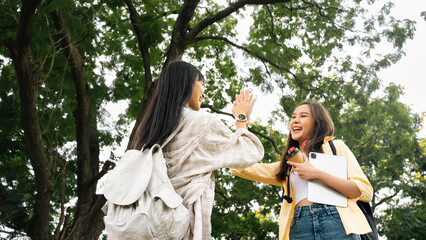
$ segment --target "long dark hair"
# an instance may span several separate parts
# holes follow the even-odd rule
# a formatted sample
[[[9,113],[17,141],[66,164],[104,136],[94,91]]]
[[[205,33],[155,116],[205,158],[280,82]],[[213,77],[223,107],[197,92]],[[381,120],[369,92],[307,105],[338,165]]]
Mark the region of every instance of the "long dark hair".
[[[314,132],[312,137],[309,141],[307,146],[305,150],[307,152],[322,152],[321,147],[325,138],[325,137],[334,135],[334,125],[330,115],[328,111],[318,102],[313,102],[307,101],[299,104],[296,108],[302,105],[309,105],[312,115],[314,119]],[[276,176],[280,179],[284,180],[288,173],[289,166],[287,162],[286,156],[289,148],[294,147],[300,148],[298,141],[293,140],[291,135],[291,131],[289,131],[288,137],[285,150],[282,156],[280,167],[278,172]]]
[[[147,107],[146,111],[138,127],[131,145],[131,149],[151,148],[155,143],[162,144],[178,124],[181,116],[182,110],[190,99],[197,79],[204,82],[204,77],[200,71],[195,66],[183,61],[174,61],[165,67],[158,80],[155,92],[151,101]]]

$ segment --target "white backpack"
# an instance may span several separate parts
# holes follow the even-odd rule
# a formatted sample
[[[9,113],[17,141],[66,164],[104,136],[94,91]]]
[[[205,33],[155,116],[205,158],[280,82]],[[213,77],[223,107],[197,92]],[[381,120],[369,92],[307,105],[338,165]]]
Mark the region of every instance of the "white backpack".
[[[182,199],[180,195],[175,192],[168,176],[166,164],[163,154],[162,149],[182,127],[188,117],[186,116],[183,121],[180,121],[179,125],[161,146],[156,144],[149,149],[141,150],[130,150],[126,151],[116,166],[111,172],[107,178],[104,185],[104,195],[107,201],[102,210],[105,214],[104,221],[109,240],[122,239],[171,239],[181,240],[185,235],[189,227],[189,210],[182,205]]]

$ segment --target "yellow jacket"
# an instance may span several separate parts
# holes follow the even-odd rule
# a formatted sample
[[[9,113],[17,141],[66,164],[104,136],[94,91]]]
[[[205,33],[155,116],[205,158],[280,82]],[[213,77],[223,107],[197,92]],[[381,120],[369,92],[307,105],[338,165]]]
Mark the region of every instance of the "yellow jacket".
[[[341,156],[345,156],[348,162],[348,179],[354,181],[361,192],[361,197],[354,199],[348,199],[348,203],[347,207],[340,207],[336,206],[347,234],[355,233],[358,234],[364,234],[372,231],[364,215],[357,205],[355,201],[360,200],[367,202],[371,201],[372,197],[373,189],[367,178],[364,174],[354,155],[348,147],[340,140],[332,140],[336,148],[337,155]],[[232,169],[231,172],[240,177],[251,180],[285,187],[286,194],[288,192],[285,181],[279,179],[275,176],[279,168],[280,162],[276,162],[266,164],[258,163],[250,167],[243,169]],[[290,204],[285,200],[283,200],[280,212],[279,221],[279,239],[284,240],[289,239],[290,226],[293,218],[295,206],[294,201]],[[326,138],[322,147],[323,152],[326,154],[333,154],[329,144],[327,143],[330,138]],[[294,192],[290,184],[292,198],[295,199]]]

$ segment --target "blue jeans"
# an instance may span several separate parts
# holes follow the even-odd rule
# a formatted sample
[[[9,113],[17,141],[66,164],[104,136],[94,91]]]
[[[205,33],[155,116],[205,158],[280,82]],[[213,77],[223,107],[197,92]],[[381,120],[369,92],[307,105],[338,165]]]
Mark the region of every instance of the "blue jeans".
[[[292,223],[290,229],[290,240],[296,240],[300,239],[303,240],[328,240],[335,239],[360,240],[360,236],[357,234],[346,235],[340,216],[335,206],[318,204],[309,206],[296,207]]]

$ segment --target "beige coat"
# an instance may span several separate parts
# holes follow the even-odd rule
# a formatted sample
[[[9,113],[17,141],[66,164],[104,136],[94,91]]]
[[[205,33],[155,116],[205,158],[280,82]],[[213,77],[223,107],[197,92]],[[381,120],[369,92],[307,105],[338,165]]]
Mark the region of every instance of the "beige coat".
[[[190,210],[190,227],[184,239],[209,239],[211,225],[210,221],[214,197],[214,191],[215,181],[213,171],[222,168],[245,168],[250,166],[261,160],[264,154],[263,146],[257,137],[246,129],[237,129],[235,133],[230,130],[223,122],[214,115],[201,110],[195,111],[185,107],[183,114],[189,114],[189,119],[182,128],[176,135],[163,149],[164,155],[168,165],[168,174],[173,186],[178,194],[182,196],[184,205]]]

